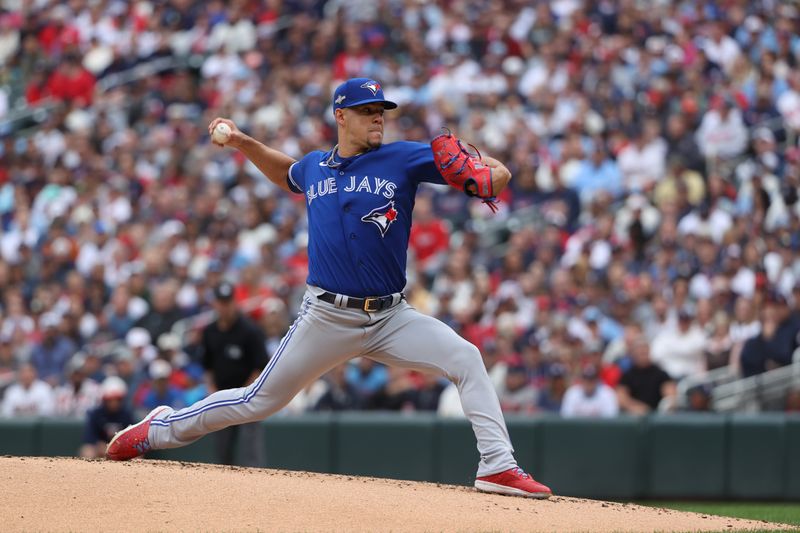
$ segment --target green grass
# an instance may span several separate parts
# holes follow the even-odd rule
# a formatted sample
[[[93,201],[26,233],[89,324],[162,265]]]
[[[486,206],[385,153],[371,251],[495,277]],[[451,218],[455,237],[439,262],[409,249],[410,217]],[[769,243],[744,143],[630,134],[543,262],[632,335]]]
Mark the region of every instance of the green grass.
[[[689,502],[664,501],[646,501],[640,503],[644,505],[686,511],[748,519],[796,525],[800,526],[800,505],[795,502]]]

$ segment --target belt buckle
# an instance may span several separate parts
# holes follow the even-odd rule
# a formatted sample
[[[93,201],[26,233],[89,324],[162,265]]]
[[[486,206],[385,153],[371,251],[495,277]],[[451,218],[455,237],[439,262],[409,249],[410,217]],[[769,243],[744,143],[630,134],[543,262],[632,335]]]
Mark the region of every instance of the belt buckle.
[[[365,297],[364,300],[363,311],[368,312],[377,312],[379,309],[377,305],[374,309],[370,307],[373,302],[378,303],[381,298],[375,297]]]

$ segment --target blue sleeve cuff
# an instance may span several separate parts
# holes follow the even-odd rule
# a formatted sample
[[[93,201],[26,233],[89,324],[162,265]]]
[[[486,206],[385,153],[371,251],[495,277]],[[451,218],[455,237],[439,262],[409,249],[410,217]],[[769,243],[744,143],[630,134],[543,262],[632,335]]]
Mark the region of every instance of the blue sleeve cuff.
[[[303,194],[304,191],[300,187],[296,182],[292,175],[292,169],[299,163],[295,162],[290,167],[287,176],[287,184],[292,191],[298,194]]]

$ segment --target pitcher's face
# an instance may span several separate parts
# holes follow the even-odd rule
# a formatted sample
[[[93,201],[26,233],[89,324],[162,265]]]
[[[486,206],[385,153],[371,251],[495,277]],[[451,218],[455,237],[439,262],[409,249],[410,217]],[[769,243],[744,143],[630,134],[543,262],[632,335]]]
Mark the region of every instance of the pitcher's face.
[[[337,122],[340,128],[340,132],[346,137],[346,143],[342,143],[343,139],[339,139],[340,145],[345,144],[359,151],[364,151],[380,147],[383,141],[384,121],[384,106],[380,103],[371,103],[337,110]]]

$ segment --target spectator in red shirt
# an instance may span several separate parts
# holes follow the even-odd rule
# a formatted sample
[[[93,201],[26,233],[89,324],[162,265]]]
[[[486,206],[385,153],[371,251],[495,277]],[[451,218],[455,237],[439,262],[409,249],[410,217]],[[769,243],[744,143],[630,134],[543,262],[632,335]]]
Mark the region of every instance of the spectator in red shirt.
[[[48,79],[44,72],[35,70],[26,86],[25,91],[25,97],[26,101],[29,105],[33,105],[50,96],[49,92],[49,88],[47,83]]]
[[[303,233],[299,233],[294,240],[296,247],[295,252],[285,259],[284,264],[287,271],[286,281],[290,286],[295,287],[304,284],[308,273],[308,255],[307,251],[308,239],[307,234]]]
[[[81,106],[87,106],[92,104],[95,81],[94,76],[82,66],[78,58],[74,56],[68,56],[58,66],[48,79],[45,89],[54,99],[71,102]]]
[[[333,73],[334,79],[345,79],[357,75],[363,74],[366,65],[371,56],[366,52],[363,40],[357,32],[353,31],[346,34],[345,39],[345,50],[341,52],[334,58],[333,67]]]
[[[70,47],[73,47],[79,43],[79,33],[76,27],[65,22],[70,13],[70,9],[65,5],[57,5],[50,10],[48,14],[49,19],[41,30],[37,35],[39,43],[48,55],[59,55]]]
[[[414,219],[409,238],[409,244],[416,258],[418,270],[428,275],[432,275],[442,267],[449,245],[449,231],[448,224],[443,220],[436,217],[433,211],[432,198],[421,194],[417,199],[413,215]]]
[[[236,285],[234,292],[234,298],[241,309],[249,309],[248,314],[253,320],[258,321],[263,317],[264,311],[261,304],[274,295],[271,287],[262,281],[262,270],[260,266],[255,264],[246,266],[241,270],[240,279],[240,283]]]

